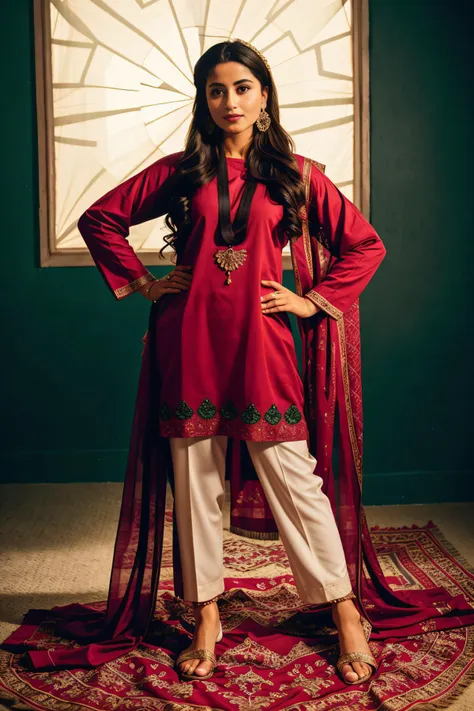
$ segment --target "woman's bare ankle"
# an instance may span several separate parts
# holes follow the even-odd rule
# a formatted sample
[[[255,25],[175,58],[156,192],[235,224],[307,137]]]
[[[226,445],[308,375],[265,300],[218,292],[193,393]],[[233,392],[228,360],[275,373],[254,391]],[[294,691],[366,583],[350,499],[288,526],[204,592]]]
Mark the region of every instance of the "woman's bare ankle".
[[[350,599],[332,604],[332,613],[334,621],[337,625],[339,621],[342,624],[359,621],[360,615],[352,599]]]
[[[196,621],[208,621],[220,618],[219,617],[219,609],[216,601],[203,606],[193,605],[194,615]]]

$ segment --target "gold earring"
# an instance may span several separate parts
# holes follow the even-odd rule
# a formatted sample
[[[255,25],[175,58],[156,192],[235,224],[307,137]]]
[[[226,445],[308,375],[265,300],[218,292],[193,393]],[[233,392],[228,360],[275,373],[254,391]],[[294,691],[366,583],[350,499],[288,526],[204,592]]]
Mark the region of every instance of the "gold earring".
[[[259,131],[264,132],[269,129],[271,123],[271,119],[269,115],[263,107],[256,121],[256,125]]]

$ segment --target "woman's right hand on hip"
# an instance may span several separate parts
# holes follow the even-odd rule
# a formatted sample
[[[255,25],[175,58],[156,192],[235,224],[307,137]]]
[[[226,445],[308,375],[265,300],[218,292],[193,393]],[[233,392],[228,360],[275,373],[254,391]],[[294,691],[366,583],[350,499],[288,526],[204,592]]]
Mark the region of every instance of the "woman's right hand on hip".
[[[150,284],[145,285],[146,287],[142,292],[148,300],[157,301],[165,294],[172,293],[177,293],[188,290],[192,279],[192,266],[178,265],[166,276]]]

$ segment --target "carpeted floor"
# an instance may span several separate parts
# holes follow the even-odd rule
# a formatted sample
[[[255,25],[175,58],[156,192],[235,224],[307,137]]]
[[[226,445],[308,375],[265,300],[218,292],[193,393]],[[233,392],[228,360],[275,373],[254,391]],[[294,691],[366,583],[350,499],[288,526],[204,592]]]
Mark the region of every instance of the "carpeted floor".
[[[24,613],[31,608],[49,608],[55,605],[106,599],[111,561],[122,488],[120,484],[105,483],[101,484],[34,485],[5,485],[0,488],[0,531],[2,576],[0,582],[0,640],[5,639],[21,622]],[[367,509],[369,524],[390,527],[424,525],[430,520],[434,521],[448,540],[470,564],[474,566],[474,504],[446,504],[423,506],[372,507]],[[471,685],[449,708],[453,711],[465,711],[474,708],[474,685]],[[276,564],[259,568],[259,577],[281,575],[281,568]],[[228,529],[228,507],[226,507],[224,527]],[[246,571],[239,573],[239,577],[245,577]],[[247,576],[252,577],[254,571],[249,571]]]

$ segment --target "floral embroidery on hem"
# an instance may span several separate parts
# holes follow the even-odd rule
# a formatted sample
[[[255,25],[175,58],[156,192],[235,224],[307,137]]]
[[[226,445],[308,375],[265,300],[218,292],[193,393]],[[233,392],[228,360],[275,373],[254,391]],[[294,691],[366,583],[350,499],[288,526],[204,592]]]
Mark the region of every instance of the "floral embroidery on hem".
[[[215,416],[217,409],[207,397],[199,407],[197,411],[198,415],[204,419],[208,420]]]
[[[242,414],[242,419],[245,424],[253,425],[260,421],[261,417],[260,413],[255,406],[251,403]]]
[[[265,414],[264,418],[269,424],[274,425],[278,424],[282,420],[282,416],[275,404],[273,404]]]
[[[176,409],[175,412],[175,417],[181,420],[185,420],[191,418],[194,412],[190,407],[185,401],[182,401]]]
[[[308,435],[306,423],[302,413],[295,404],[290,405],[283,416],[274,402],[263,416],[252,402],[241,414],[230,399],[220,410],[206,397],[196,411],[183,399],[175,409],[167,402],[163,402],[159,411],[161,435],[167,437],[210,436],[214,434],[226,434],[244,439],[268,441],[306,439]]]
[[[286,421],[290,424],[295,424],[299,423],[302,418],[301,414],[297,407],[293,404],[286,411],[284,416]]]
[[[199,417],[205,420],[210,420],[217,415],[217,408],[207,397],[201,404],[197,410]],[[254,404],[250,404],[243,412],[241,416],[242,421],[248,425],[256,425],[261,419],[261,415]],[[180,420],[188,420],[194,415],[194,411],[186,401],[182,400],[175,410],[174,417]],[[264,415],[265,422],[271,425],[277,425],[283,417],[274,402]],[[302,418],[302,414],[296,405],[293,404],[285,411],[284,418],[288,424],[298,424]],[[234,420],[238,415],[238,411],[233,402],[229,400],[220,411],[220,415],[226,420]],[[164,401],[160,408],[160,419],[164,421],[169,421],[173,416],[172,408]]]

